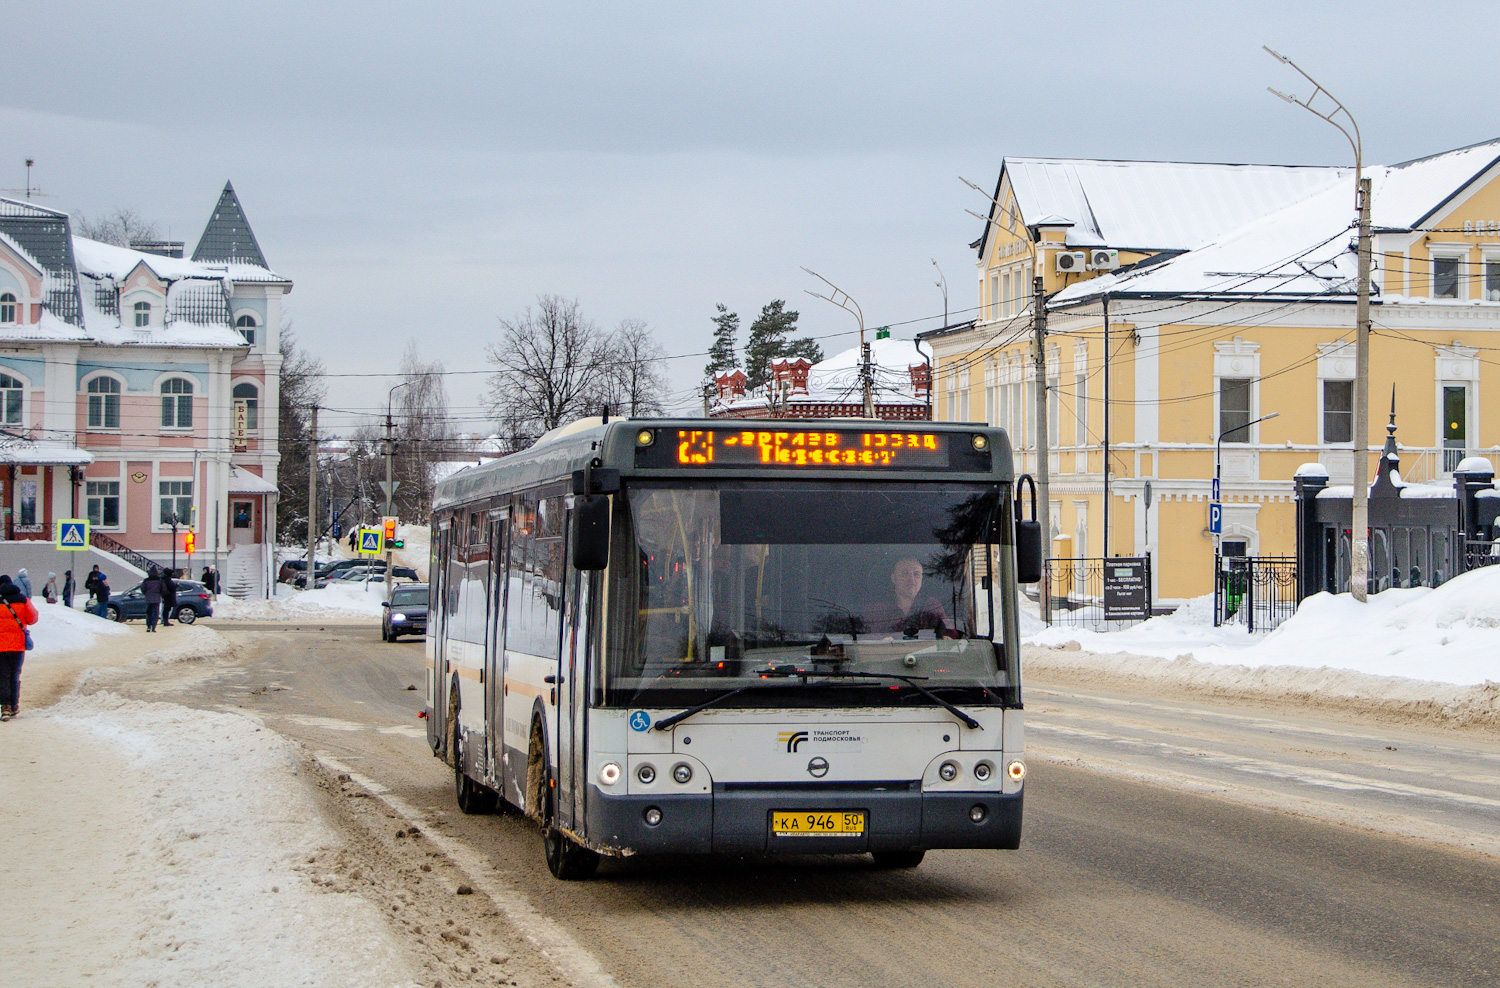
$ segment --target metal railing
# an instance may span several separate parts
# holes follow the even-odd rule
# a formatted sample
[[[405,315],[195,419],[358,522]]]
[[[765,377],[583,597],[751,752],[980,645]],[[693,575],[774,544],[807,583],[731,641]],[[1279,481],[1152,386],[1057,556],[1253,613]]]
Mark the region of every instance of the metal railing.
[[[94,531],[90,531],[90,541],[93,546],[121,558],[144,572],[148,572],[156,564],[151,560],[143,555],[104,534]]]
[[[1271,631],[1295,613],[1297,605],[1296,557],[1218,557],[1215,584],[1215,626],[1234,622],[1241,623],[1252,633]]]

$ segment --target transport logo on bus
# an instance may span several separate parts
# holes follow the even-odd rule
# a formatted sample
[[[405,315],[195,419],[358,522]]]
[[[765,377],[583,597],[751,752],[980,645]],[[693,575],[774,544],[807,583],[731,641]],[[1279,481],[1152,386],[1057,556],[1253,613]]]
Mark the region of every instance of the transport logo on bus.
[[[859,731],[847,728],[813,728],[809,730],[780,732],[777,736],[777,744],[785,747],[786,753],[797,753],[804,743],[808,742],[824,750],[857,750],[862,748],[865,740]]]
[[[632,730],[639,732],[645,731],[651,727],[651,719],[645,710],[637,710],[630,715],[629,720],[629,724]]]
[[[785,744],[785,750],[789,753],[796,753],[802,743],[808,739],[809,735],[807,731],[799,731],[795,732],[782,732],[777,735],[778,744]]]

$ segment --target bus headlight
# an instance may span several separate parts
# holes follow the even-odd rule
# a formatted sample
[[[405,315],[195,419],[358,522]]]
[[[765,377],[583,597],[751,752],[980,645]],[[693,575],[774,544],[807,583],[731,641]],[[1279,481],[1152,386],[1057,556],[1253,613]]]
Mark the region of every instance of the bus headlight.
[[[981,783],[989,782],[993,772],[993,766],[987,762],[980,762],[973,768],[973,773],[976,780]]]
[[[943,782],[951,782],[955,780],[959,773],[959,767],[956,762],[950,761],[946,761],[939,766],[938,773]]]
[[[649,429],[641,429],[637,435],[637,444],[642,447],[651,446],[654,442],[654,431]]]
[[[606,786],[613,786],[619,781],[621,774],[621,768],[617,763],[609,762],[602,766],[599,773],[599,778],[602,784]]]
[[[678,763],[672,770],[672,774],[674,781],[683,786],[692,780],[693,774],[692,768],[688,765],[684,763]]]
[[[1010,778],[1014,781],[1019,782],[1023,780],[1026,774],[1026,767],[1023,762],[1018,760],[1010,762],[1007,768],[1007,772]]]
[[[988,443],[987,437],[981,434],[974,434],[971,438],[972,447],[977,451],[982,451],[988,448]]]
[[[656,777],[656,771],[652,765],[648,764],[641,764],[637,770],[637,778],[642,784],[649,785],[653,783]]]

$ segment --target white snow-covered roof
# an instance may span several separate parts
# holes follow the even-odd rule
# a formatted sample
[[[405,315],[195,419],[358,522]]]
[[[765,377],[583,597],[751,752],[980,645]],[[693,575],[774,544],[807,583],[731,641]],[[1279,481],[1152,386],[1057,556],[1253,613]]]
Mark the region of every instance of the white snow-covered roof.
[[[871,357],[875,404],[925,404],[927,394],[918,394],[913,386],[910,367],[931,363],[932,356],[927,344],[911,340],[885,338],[871,340]],[[856,346],[840,352],[812,366],[809,372],[807,393],[794,392],[789,399],[794,403],[860,403],[862,399],[862,384],[859,371],[861,359],[860,348]],[[720,409],[759,407],[766,404],[769,398],[763,391],[721,400],[715,406]]]
[[[87,465],[94,461],[94,455],[86,450],[53,442],[0,438],[0,463],[23,465]]]
[[[1006,158],[1003,167],[1027,225],[1040,225],[1065,219],[1073,224],[1065,238],[1069,246],[1107,246],[1120,249],[1185,250],[1302,199],[1334,183],[1347,181],[1352,170],[1333,167],[1037,158]]]
[[[163,280],[170,280],[185,278],[224,279],[227,273],[225,265],[214,265],[111,245],[74,235],[72,243],[79,273],[102,278],[123,279],[139,264],[144,263]]]
[[[277,494],[277,487],[259,476],[239,467],[231,465],[229,475],[228,492],[232,494]]]

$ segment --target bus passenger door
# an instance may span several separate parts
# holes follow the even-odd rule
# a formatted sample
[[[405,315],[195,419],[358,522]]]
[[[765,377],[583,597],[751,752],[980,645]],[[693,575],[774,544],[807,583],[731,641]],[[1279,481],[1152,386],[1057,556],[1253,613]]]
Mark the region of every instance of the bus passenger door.
[[[485,687],[486,783],[498,791],[503,787],[505,667],[504,654],[504,618],[507,557],[506,535],[508,526],[508,509],[500,509],[491,513],[488,538],[490,566],[490,582],[487,595],[485,640],[484,679]]]
[[[583,690],[586,666],[588,600],[586,575],[574,570],[569,559],[566,568],[566,593],[561,653],[558,668],[556,722],[558,788],[557,793],[558,826],[574,830],[582,818],[582,790],[585,782],[583,732],[585,694]]]
[[[447,571],[451,540],[451,526],[444,521],[437,532],[429,567],[429,593],[427,634],[424,646],[427,654],[429,707],[427,720],[429,742],[434,751],[440,751],[446,740],[448,704],[444,645],[448,629],[445,601],[447,589]]]

